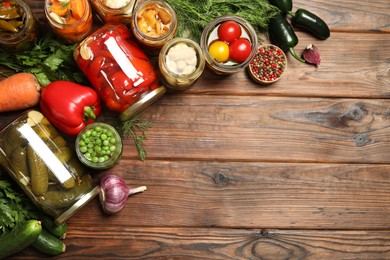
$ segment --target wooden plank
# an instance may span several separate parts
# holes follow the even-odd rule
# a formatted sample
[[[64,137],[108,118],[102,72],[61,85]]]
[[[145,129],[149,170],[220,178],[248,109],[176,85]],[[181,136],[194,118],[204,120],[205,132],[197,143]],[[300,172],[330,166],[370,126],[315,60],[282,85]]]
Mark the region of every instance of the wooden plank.
[[[153,227],[209,227],[254,228],[351,230],[390,229],[390,219],[388,215],[390,208],[390,165],[299,164],[237,162],[185,161],[158,161],[150,160],[143,162],[124,159],[115,167],[109,171],[124,178],[127,184],[133,187],[144,185],[148,188],[145,192],[130,196],[123,210],[113,216],[104,214],[97,199],[86,206],[67,222],[70,227],[113,226],[122,229],[123,225]],[[100,176],[95,174],[96,181]]]
[[[119,230],[114,226],[105,225],[97,228],[73,228],[69,231],[66,241],[67,249],[65,254],[59,255],[55,259],[89,259],[99,257],[106,259],[217,259],[225,260],[236,259],[390,259],[390,231],[339,231],[335,232],[323,231],[277,230],[217,229],[163,228],[127,227]],[[45,257],[29,247],[25,252],[9,259],[27,259]]]
[[[390,17],[389,13],[390,7],[390,2],[387,0],[376,0],[375,2],[367,0],[357,2],[353,0],[348,0],[312,1],[296,0],[294,3],[293,12],[299,8],[304,8],[314,13],[327,22],[332,31],[375,31],[390,32]],[[26,1],[39,19],[44,23],[43,0],[26,0]]]
[[[311,96],[324,97],[348,97],[371,98],[389,98],[390,94],[390,43],[388,34],[356,33],[357,34],[332,33],[331,37],[324,41],[318,40],[303,32],[297,32],[300,41],[295,49],[298,54],[302,53],[308,44],[312,43],[319,48],[322,60],[318,70],[313,66],[301,63],[288,54],[288,67],[285,74],[281,80],[267,87],[263,87],[251,80],[249,76],[245,70],[229,77],[222,76],[216,77],[213,73],[206,69],[202,76],[187,93],[200,94],[255,95]],[[263,41],[268,42],[264,36]]]
[[[206,160],[210,161],[221,160],[287,162],[328,162],[351,163],[390,163],[390,141],[388,137],[390,133],[389,100],[371,100],[299,98],[235,96],[183,95],[167,95],[144,112],[144,119],[152,122],[152,128],[147,131],[148,139],[145,145],[149,158],[158,159],[165,159]],[[136,156],[135,150],[127,149],[123,152],[126,158]],[[126,146],[134,146],[132,139],[124,140]]]
[[[376,0],[374,1],[366,0],[361,1],[345,0],[311,1],[297,0],[294,3],[293,12],[299,8],[304,8],[314,13],[326,21],[332,31],[343,31],[341,32],[350,31],[354,32],[369,31],[373,31],[390,32],[390,2],[387,0]]]

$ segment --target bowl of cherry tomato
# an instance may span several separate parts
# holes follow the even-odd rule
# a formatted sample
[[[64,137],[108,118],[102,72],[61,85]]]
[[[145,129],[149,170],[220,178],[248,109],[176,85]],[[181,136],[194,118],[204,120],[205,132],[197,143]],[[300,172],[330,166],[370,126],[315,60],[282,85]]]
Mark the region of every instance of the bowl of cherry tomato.
[[[249,22],[239,16],[231,15],[225,15],[215,19],[209,24],[205,28],[202,33],[200,44],[205,56],[206,64],[211,70],[217,74],[233,74],[247,67],[254,56],[256,52],[256,48],[258,41],[256,32]]]

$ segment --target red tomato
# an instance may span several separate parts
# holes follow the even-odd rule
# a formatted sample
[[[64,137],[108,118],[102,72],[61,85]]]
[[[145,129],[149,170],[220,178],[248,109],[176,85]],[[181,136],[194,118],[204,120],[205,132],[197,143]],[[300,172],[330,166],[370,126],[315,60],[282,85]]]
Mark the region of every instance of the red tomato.
[[[225,21],[227,22],[223,22],[218,28],[218,35],[219,39],[228,43],[232,43],[235,40],[241,37],[242,30],[240,25],[237,22],[233,21]]]
[[[244,38],[239,38],[231,43],[229,47],[230,58],[235,61],[238,62],[244,62],[250,55],[252,50],[251,49],[251,44],[248,39]]]

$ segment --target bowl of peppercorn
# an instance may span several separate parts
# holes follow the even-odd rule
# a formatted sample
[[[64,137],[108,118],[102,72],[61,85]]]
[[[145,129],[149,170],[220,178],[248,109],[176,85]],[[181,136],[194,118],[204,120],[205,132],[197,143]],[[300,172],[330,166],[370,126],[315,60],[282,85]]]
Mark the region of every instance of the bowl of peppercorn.
[[[75,143],[76,152],[79,159],[84,165],[90,168],[101,170],[111,168],[117,163],[121,156],[122,152],[122,138],[114,127],[109,124],[101,122],[95,122],[88,125],[83,129],[80,132],[77,136]]]
[[[247,69],[252,79],[256,82],[262,85],[268,85],[276,82],[282,78],[287,67],[287,59],[285,54],[282,49],[275,45],[271,44],[264,44],[257,47],[256,53],[253,59],[250,63]]]

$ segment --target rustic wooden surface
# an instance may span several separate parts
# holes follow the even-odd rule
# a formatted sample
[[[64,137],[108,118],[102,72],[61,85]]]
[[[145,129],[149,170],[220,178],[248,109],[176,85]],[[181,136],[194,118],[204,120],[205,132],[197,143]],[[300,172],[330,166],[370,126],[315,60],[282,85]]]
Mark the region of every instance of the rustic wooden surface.
[[[122,176],[130,186],[146,185],[149,190],[131,197],[122,211],[115,215],[104,215],[96,198],[68,221],[67,250],[58,259],[85,259],[90,258],[113,259],[390,259],[390,2],[386,0],[369,1],[335,0],[304,1],[295,0],[295,8],[306,8],[323,18],[331,29],[331,37],[324,41],[317,40],[305,32],[297,31],[300,42],[296,48],[299,53],[310,43],[317,45],[323,57],[320,69],[297,62],[290,55],[288,71],[282,80],[268,87],[261,87],[250,80],[245,71],[229,77],[216,76],[207,69],[193,88],[185,92],[168,94],[143,112],[142,118],[153,122],[146,143],[147,159],[143,162],[138,160],[133,141],[126,138],[123,157],[119,164],[109,171]],[[29,248],[17,255],[12,259],[40,259],[45,256]],[[29,4],[41,19],[42,15],[42,0],[28,0]],[[101,176],[95,173],[95,180]]]

